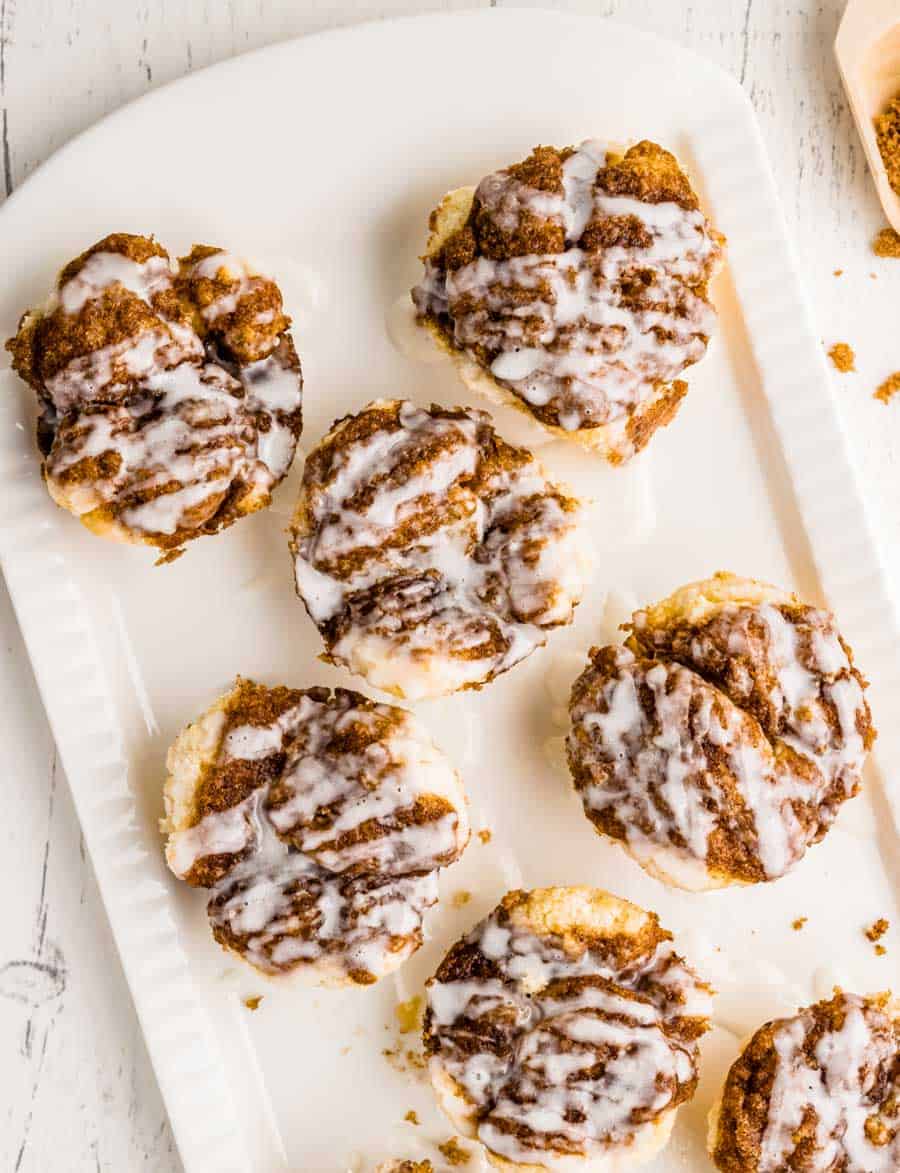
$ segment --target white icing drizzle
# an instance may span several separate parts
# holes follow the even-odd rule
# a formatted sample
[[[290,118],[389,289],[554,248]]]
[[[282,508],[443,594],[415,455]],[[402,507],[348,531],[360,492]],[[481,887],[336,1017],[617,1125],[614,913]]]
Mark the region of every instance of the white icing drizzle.
[[[294,538],[296,584],[311,616],[321,629],[337,624],[330,654],[382,687],[401,688],[406,697],[433,695],[487,679],[512,666],[545,641],[547,628],[569,622],[581,592],[584,566],[575,510],[566,509],[536,463],[517,450],[511,467],[485,471],[492,436],[483,414],[472,412],[446,418],[404,403],[375,403],[365,410],[395,413],[365,438],[341,445],[339,430],[326,467],[314,454],[307,463],[303,494],[309,522]],[[406,541],[396,535],[405,527],[410,536]]]
[[[423,281],[412,291],[416,309],[448,322],[454,344],[475,359],[477,347],[488,351],[492,375],[531,407],[552,408],[557,426],[569,431],[609,424],[626,417],[652,393],[655,384],[668,383],[703,355],[716,317],[710,304],[691,289],[706,278],[720,250],[701,211],[685,209],[675,202],[655,203],[604,193],[597,176],[608,160],[605,144],[588,140],[563,163],[563,193],[536,190],[503,170],[487,177],[478,186],[474,199],[503,232],[515,232],[523,212],[565,228],[565,250],[559,253],[495,260],[482,256],[455,270],[444,270],[426,259]],[[585,227],[609,217],[635,217],[650,238],[645,247],[614,245],[593,253],[579,246]],[[635,306],[632,276],[639,272],[652,278]],[[623,458],[634,452],[623,432],[617,439]]]
[[[175,873],[187,878],[198,863],[220,854],[236,854],[213,887],[208,909],[211,922],[250,963],[271,974],[322,961],[375,980],[419,946],[424,912],[437,900],[437,869],[457,859],[469,836],[468,818],[455,772],[407,712],[386,705],[368,706],[354,693],[306,695],[269,725],[240,724],[229,728],[219,750],[219,769],[234,761],[261,762],[275,753],[287,755],[277,774],[233,807],[205,815],[195,826],[171,835],[166,855]]]
[[[805,1053],[805,1043],[816,1022],[810,1009],[778,1024],[772,1040],[776,1057],[775,1078],[769,1098],[768,1120],[762,1138],[757,1173],[777,1173],[788,1168],[788,1159],[795,1150],[795,1137],[810,1107],[815,1113],[815,1152],[804,1156],[803,1169],[813,1173],[824,1173],[839,1168],[844,1173],[894,1173],[900,1166],[900,1122],[895,1108],[892,1118],[888,1106],[889,1099],[900,1100],[900,1062],[898,1058],[898,1034],[887,1015],[856,995],[842,994],[841,1000],[844,1019],[840,1030],[827,1030],[815,1044],[812,1059]],[[880,1111],[884,1109],[883,1130],[878,1128]],[[867,1120],[871,1131],[876,1124],[872,1138],[866,1131]]]
[[[477,1135],[491,1152],[517,1163],[553,1168],[556,1157],[602,1158],[633,1144],[663,1114],[690,1096],[698,1062],[697,1043],[679,1032],[680,1019],[708,1017],[711,1005],[710,995],[667,940],[622,967],[590,947],[576,955],[566,950],[559,938],[539,935],[501,919],[498,909],[463,940],[466,950],[489,960],[494,976],[454,978],[446,963],[426,989],[431,1017],[425,1033],[434,1052],[433,1062],[467,1095]]]
[[[119,288],[141,299],[153,313],[152,322],[135,335],[74,358],[45,383],[52,406],[43,408],[55,431],[53,446],[44,466],[54,482],[85,460],[106,457],[102,472],[63,485],[69,504],[82,514],[105,504],[116,508],[124,525],[143,534],[171,536],[183,525],[193,529],[210,519],[228,492],[237,490],[268,492],[286,474],[294,455],[303,381],[293,362],[289,340],[284,336],[270,355],[251,364],[224,364],[190,327],[165,316],[154,298],[173,288],[179,265],[167,256],[151,256],[140,264],[113,250],[93,253],[75,275],[64,281],[45,312],[74,316],[108,291]],[[218,253],[197,265],[228,262],[228,273],[244,274],[227,254]],[[240,283],[236,299],[246,291]]]
[[[589,817],[599,816],[600,829],[624,834],[638,859],[651,864],[657,846],[670,852],[669,860],[708,862],[710,835],[721,828],[735,855],[730,862],[742,879],[774,878],[787,872],[832,822],[840,803],[857,788],[866,751],[857,723],[867,720],[862,688],[828,614],[807,607],[795,618],[769,603],[756,606],[722,605],[708,625],[685,633],[650,626],[643,611],[635,615],[636,638],[652,659],[637,657],[625,648],[604,648],[574,687],[568,744],[570,760]],[[762,876],[754,876],[753,860],[761,864]],[[610,816],[621,830],[609,827]]]

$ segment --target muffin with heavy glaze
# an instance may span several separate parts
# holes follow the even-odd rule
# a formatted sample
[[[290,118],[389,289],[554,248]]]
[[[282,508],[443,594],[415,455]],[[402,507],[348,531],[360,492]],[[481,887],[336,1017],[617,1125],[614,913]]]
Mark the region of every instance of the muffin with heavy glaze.
[[[721,263],[723,240],[704,217],[689,179],[672,154],[647,140],[622,153],[592,139],[574,148],[537,147],[528,158],[485,177],[476,188],[461,188],[448,194],[432,214],[422,279],[412,293],[419,322],[453,358],[464,383],[493,401],[517,407],[554,436],[573,440],[619,465],[643,448],[657,429],[671,422],[688,387],[680,374],[704,355],[715,321],[707,285]]]
[[[17,334],[7,343],[15,370],[37,391],[37,434],[44,479],[51,497],[93,532],[109,539],[155,546],[170,560],[192,539],[219,531],[241,517],[265,507],[291,465],[302,423],[300,367],[277,284],[218,247],[198,246],[177,262],[153,238],[117,233],[103,239],[65,266],[47,303],[23,315]]]
[[[771,880],[787,873],[829,829],[842,803],[858,791],[865,759],[875,737],[862,678],[831,614],[771,585],[719,573],[713,578],[681,588],[662,602],[634,613],[625,645],[592,649],[589,666],[572,687],[567,755],[571,772],[586,813],[599,832],[620,841],[647,871],[668,883],[695,890]]]

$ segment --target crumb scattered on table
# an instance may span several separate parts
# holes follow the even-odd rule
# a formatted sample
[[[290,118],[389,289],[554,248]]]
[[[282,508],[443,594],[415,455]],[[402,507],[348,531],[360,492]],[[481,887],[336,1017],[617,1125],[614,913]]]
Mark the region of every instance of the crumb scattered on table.
[[[407,1001],[398,1003],[395,1009],[400,1034],[411,1033],[420,1027],[422,1022],[423,1000],[421,996],[417,995]]]
[[[865,929],[865,935],[870,942],[877,942],[886,934],[890,927],[889,921],[885,918],[880,918],[871,925]]]
[[[458,1139],[454,1137],[437,1146],[442,1155],[449,1164],[454,1167],[462,1166],[468,1164],[471,1159],[472,1153],[459,1143]]]
[[[404,1121],[416,1126],[420,1124],[419,1118],[415,1110],[410,1109],[404,1116]]]
[[[484,828],[478,831],[478,837],[482,844],[488,844],[492,838],[492,834],[491,830],[487,828]]]
[[[453,907],[458,908],[462,908],[470,902],[472,894],[466,890],[459,890],[454,893],[451,899]]]
[[[256,1011],[260,1005],[264,997],[260,995],[255,995],[253,996],[248,996],[243,999],[243,1003],[246,1008],[251,1011]]]
[[[887,950],[884,946],[879,943],[875,945],[874,951],[877,956],[883,956],[887,954]]]
[[[828,355],[836,369],[842,373],[847,373],[855,370],[855,354],[853,350],[847,343],[840,342],[833,345],[828,351]]]
[[[382,1055],[393,1069],[402,1074],[409,1074],[424,1071],[427,1063],[423,1054],[410,1048],[405,1050],[400,1045],[382,1050]]]
[[[835,277],[839,277],[843,274],[844,270],[842,269],[836,269],[832,272]]]
[[[900,258],[900,236],[893,228],[885,227],[875,237],[872,242],[872,251],[880,257],[889,258]]]
[[[900,370],[893,373],[884,380],[873,394],[876,399],[880,400],[883,404],[888,404],[891,399],[900,389]]]
[[[805,916],[802,916],[795,919],[792,923],[792,927],[794,931],[799,931],[803,929],[809,919]]]

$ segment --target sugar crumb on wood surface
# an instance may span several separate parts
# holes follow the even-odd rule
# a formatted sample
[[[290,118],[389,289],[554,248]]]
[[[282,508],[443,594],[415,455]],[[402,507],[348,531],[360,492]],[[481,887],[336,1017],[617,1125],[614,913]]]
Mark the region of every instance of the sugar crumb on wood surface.
[[[246,1008],[251,1011],[256,1011],[259,1007],[264,997],[260,995],[254,995],[252,996],[248,996],[243,999],[243,1003]]]
[[[871,925],[864,930],[866,938],[873,943],[878,941],[889,931],[890,923],[886,918],[879,918]]]
[[[792,927],[794,931],[801,931],[809,919],[805,916],[801,916],[792,921]]]
[[[403,1120],[417,1127],[421,1123],[415,1110],[411,1109],[406,1112]]]
[[[478,837],[482,844],[486,845],[492,840],[492,831],[488,828],[484,828],[478,831]]]
[[[893,396],[900,390],[900,370],[893,373],[884,380],[873,394],[874,398],[887,405]]]
[[[900,236],[893,228],[885,227],[877,233],[872,242],[872,250],[877,256],[885,258],[900,258]]]
[[[828,351],[828,356],[836,369],[842,373],[847,373],[855,370],[855,354],[852,348],[846,342],[837,342]]]

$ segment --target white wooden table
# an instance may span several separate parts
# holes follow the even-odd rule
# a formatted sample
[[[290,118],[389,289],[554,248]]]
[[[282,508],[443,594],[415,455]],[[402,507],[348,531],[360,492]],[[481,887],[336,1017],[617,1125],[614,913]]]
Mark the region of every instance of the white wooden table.
[[[0,827],[0,889],[5,895],[0,965],[0,1170],[58,1173],[86,1170],[176,1170],[180,1167],[46,721],[5,590],[0,585],[0,713],[6,734],[0,750],[5,799]],[[830,50],[845,0],[586,0],[580,7],[631,22],[696,49],[739,77],[749,91],[762,123],[823,342],[848,341],[857,351],[858,374],[834,376],[858,466],[863,470],[883,552],[896,583],[900,569],[900,443],[900,400],[887,408],[870,397],[877,384],[900,365],[900,261],[878,260],[869,251],[869,240],[882,223]],[[358,20],[438,7],[473,6],[478,0],[445,0],[444,5],[397,0],[384,7],[376,0],[194,0],[0,0],[0,184],[7,194],[69,137],[136,95],[193,69],[280,39]]]

